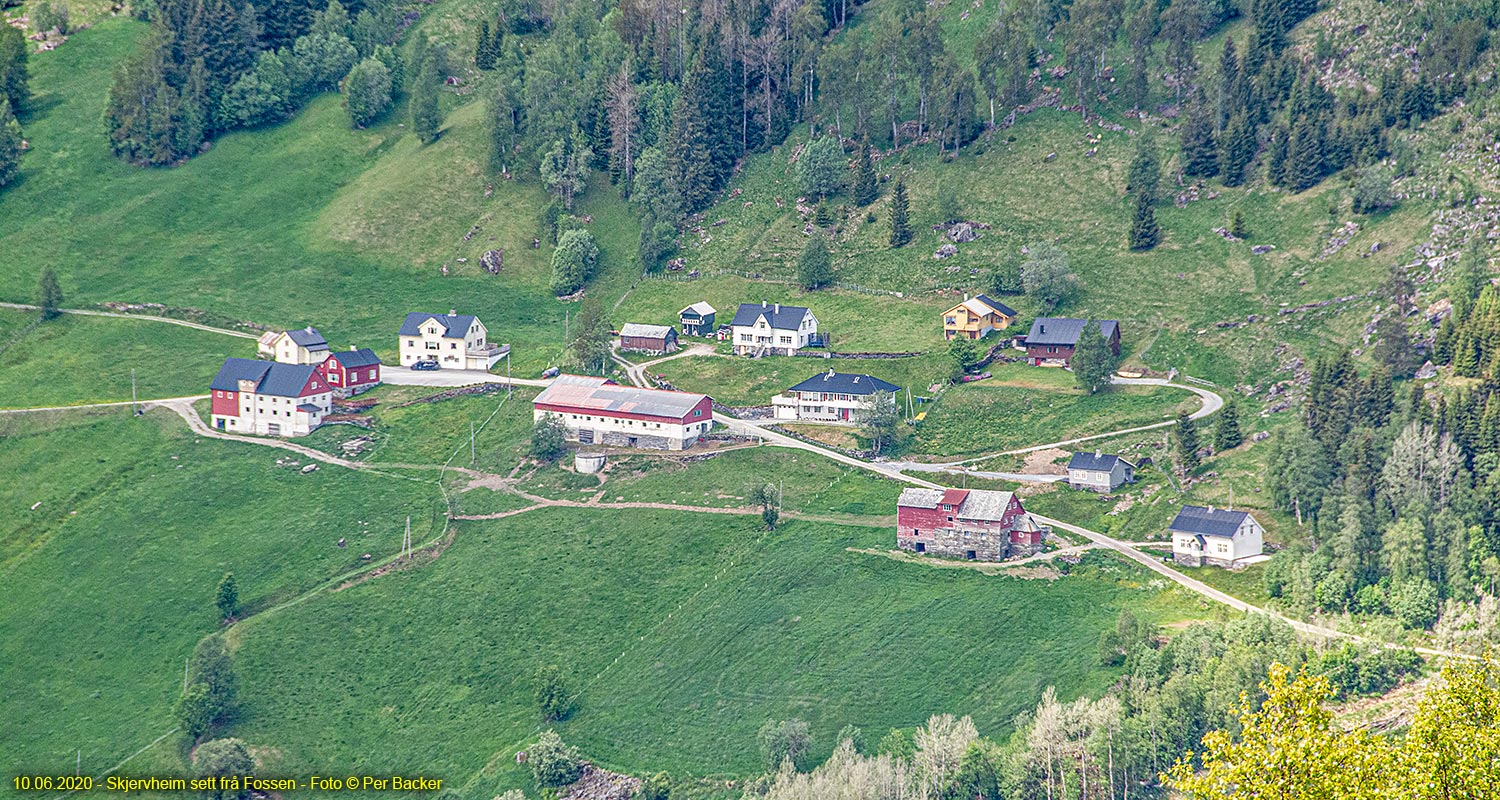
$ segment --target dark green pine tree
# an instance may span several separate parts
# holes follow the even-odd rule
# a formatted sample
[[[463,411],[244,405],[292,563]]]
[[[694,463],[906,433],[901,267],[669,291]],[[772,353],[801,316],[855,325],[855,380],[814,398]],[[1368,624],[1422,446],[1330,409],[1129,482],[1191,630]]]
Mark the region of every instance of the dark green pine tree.
[[[1231,449],[1242,443],[1243,437],[1238,423],[1237,404],[1231,399],[1223,407],[1217,415],[1214,440],[1214,451],[1221,452]]]
[[[891,202],[890,219],[891,228],[889,242],[892,247],[901,247],[912,241],[913,235],[909,220],[909,203],[906,188],[904,182],[898,180],[894,188]]]
[[[1134,218],[1129,232],[1129,249],[1140,251],[1153,249],[1160,241],[1160,228],[1154,216],[1154,207],[1149,196],[1142,192],[1136,198]]]
[[[696,212],[706,207],[731,173],[736,155],[736,142],[728,124],[730,107],[728,84],[715,46],[701,49],[688,73],[673,111],[672,123],[668,135],[668,167],[686,212]]]
[[[423,144],[429,144],[437,139],[442,120],[439,105],[439,92],[440,78],[432,58],[426,58],[418,71],[413,84],[409,101],[409,108],[412,127],[414,132]]]
[[[1258,145],[1256,135],[1255,126],[1244,112],[1238,112],[1232,115],[1229,125],[1221,141],[1221,171],[1223,182],[1226,186],[1238,186],[1244,183],[1246,170],[1254,156]]]
[[[0,187],[4,187],[18,176],[21,152],[22,131],[12,112],[8,98],[0,94]]]
[[[1232,235],[1240,239],[1247,239],[1250,233],[1242,213],[1238,210],[1235,211],[1230,230]]]
[[[857,158],[854,168],[855,174],[852,192],[852,197],[856,205],[863,207],[872,203],[878,196],[878,184],[872,161],[870,148],[867,141],[862,143]]]
[[[1161,169],[1159,154],[1153,137],[1148,132],[1140,137],[1135,155],[1128,169],[1125,190],[1128,195],[1146,195],[1155,203],[1159,198],[1159,189]]]
[[[1182,171],[1185,176],[1194,177],[1211,177],[1217,174],[1219,169],[1218,152],[1211,115],[1200,93],[1192,108],[1182,130]]]
[[[1198,453],[1200,446],[1196,424],[1185,411],[1176,417],[1175,436],[1178,458],[1180,464],[1184,471],[1189,471],[1197,467],[1201,463]]]
[[[1286,186],[1296,192],[1301,192],[1314,186],[1321,181],[1324,175],[1323,140],[1321,123],[1306,115],[1297,118],[1290,138],[1287,161]]]
[[[1288,183],[1290,153],[1289,136],[1285,127],[1278,125],[1272,134],[1267,163],[1267,181],[1275,186],[1286,187]]]
[[[496,42],[487,20],[481,20],[477,31],[475,48],[474,61],[476,68],[487,71],[493,69],[496,59],[497,53],[495,48]]]
[[[63,295],[56,272],[50,267],[43,271],[39,284],[38,303],[42,311],[42,319],[49,320],[58,317],[61,313],[60,309],[63,303]],[[1,106],[5,101],[0,101]]]

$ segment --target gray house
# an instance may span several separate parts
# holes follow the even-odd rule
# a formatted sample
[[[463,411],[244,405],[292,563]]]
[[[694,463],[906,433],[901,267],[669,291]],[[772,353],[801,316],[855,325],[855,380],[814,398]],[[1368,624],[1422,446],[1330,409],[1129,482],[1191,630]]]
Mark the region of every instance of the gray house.
[[[1067,468],[1069,486],[1103,492],[1113,491],[1121,485],[1135,481],[1135,471],[1136,465],[1118,456],[1097,451],[1091,453],[1074,453]]]
[[[1172,536],[1173,556],[1176,564],[1194,567],[1210,565],[1225,567],[1236,567],[1246,560],[1262,555],[1264,528],[1249,513],[1219,508],[1184,505],[1168,528]]]
[[[699,301],[682,309],[679,313],[679,320],[683,330],[683,335],[705,337],[714,335],[716,331],[715,319],[716,309],[707,302]]]

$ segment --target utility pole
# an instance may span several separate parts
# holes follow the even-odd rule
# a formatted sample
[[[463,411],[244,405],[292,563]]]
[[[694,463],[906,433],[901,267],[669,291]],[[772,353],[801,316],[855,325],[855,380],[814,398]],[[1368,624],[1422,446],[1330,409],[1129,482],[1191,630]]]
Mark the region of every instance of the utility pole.
[[[513,385],[511,371],[510,349],[507,347],[506,355],[507,373],[507,396],[509,397],[513,390]]]
[[[471,419],[471,466],[477,462],[475,443],[475,428],[474,423]]]
[[[131,368],[132,384],[132,407],[133,415],[138,416],[141,414],[137,404],[136,377],[136,372],[135,368]]]
[[[184,662],[184,675],[183,690],[186,691],[188,687],[189,677],[189,658],[185,657]]]
[[[411,548],[411,519],[409,515],[406,519],[406,525],[403,543],[403,557],[409,559]]]

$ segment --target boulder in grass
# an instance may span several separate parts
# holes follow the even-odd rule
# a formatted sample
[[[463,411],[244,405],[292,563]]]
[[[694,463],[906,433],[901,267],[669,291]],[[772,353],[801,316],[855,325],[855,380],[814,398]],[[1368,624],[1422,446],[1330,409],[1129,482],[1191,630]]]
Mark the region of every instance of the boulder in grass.
[[[503,266],[503,250],[497,249],[492,249],[484,252],[480,259],[480,265],[488,272],[493,275],[499,275]]]
[[[936,250],[933,257],[940,260],[949,258],[958,254],[958,248],[952,244],[945,243]]]
[[[962,243],[971,242],[978,238],[978,234],[973,226],[966,222],[960,222],[953,225],[948,231],[948,235],[951,240],[958,243]]]

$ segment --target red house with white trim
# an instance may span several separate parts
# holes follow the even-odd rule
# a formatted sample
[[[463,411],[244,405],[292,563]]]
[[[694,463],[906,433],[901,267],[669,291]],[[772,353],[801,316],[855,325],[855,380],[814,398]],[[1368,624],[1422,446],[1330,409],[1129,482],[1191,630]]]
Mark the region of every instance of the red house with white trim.
[[[977,490],[908,488],[903,491],[898,501],[898,547],[920,553],[932,553],[974,560],[996,561],[1041,552],[1048,529],[1037,525],[1012,492]]]
[[[319,374],[330,386],[335,397],[346,398],[362,393],[380,384],[381,361],[370,348],[356,349],[351,346],[350,351],[335,351],[317,365]]]
[[[332,390],[319,375],[317,365],[294,364],[228,357],[211,384],[211,427],[230,432],[278,436],[302,436],[317,428],[331,408]]]
[[[534,421],[554,416],[566,426],[568,439],[579,443],[666,450],[686,450],[713,427],[712,400],[705,395],[683,392],[622,386],[602,377],[560,375],[534,401]]]

